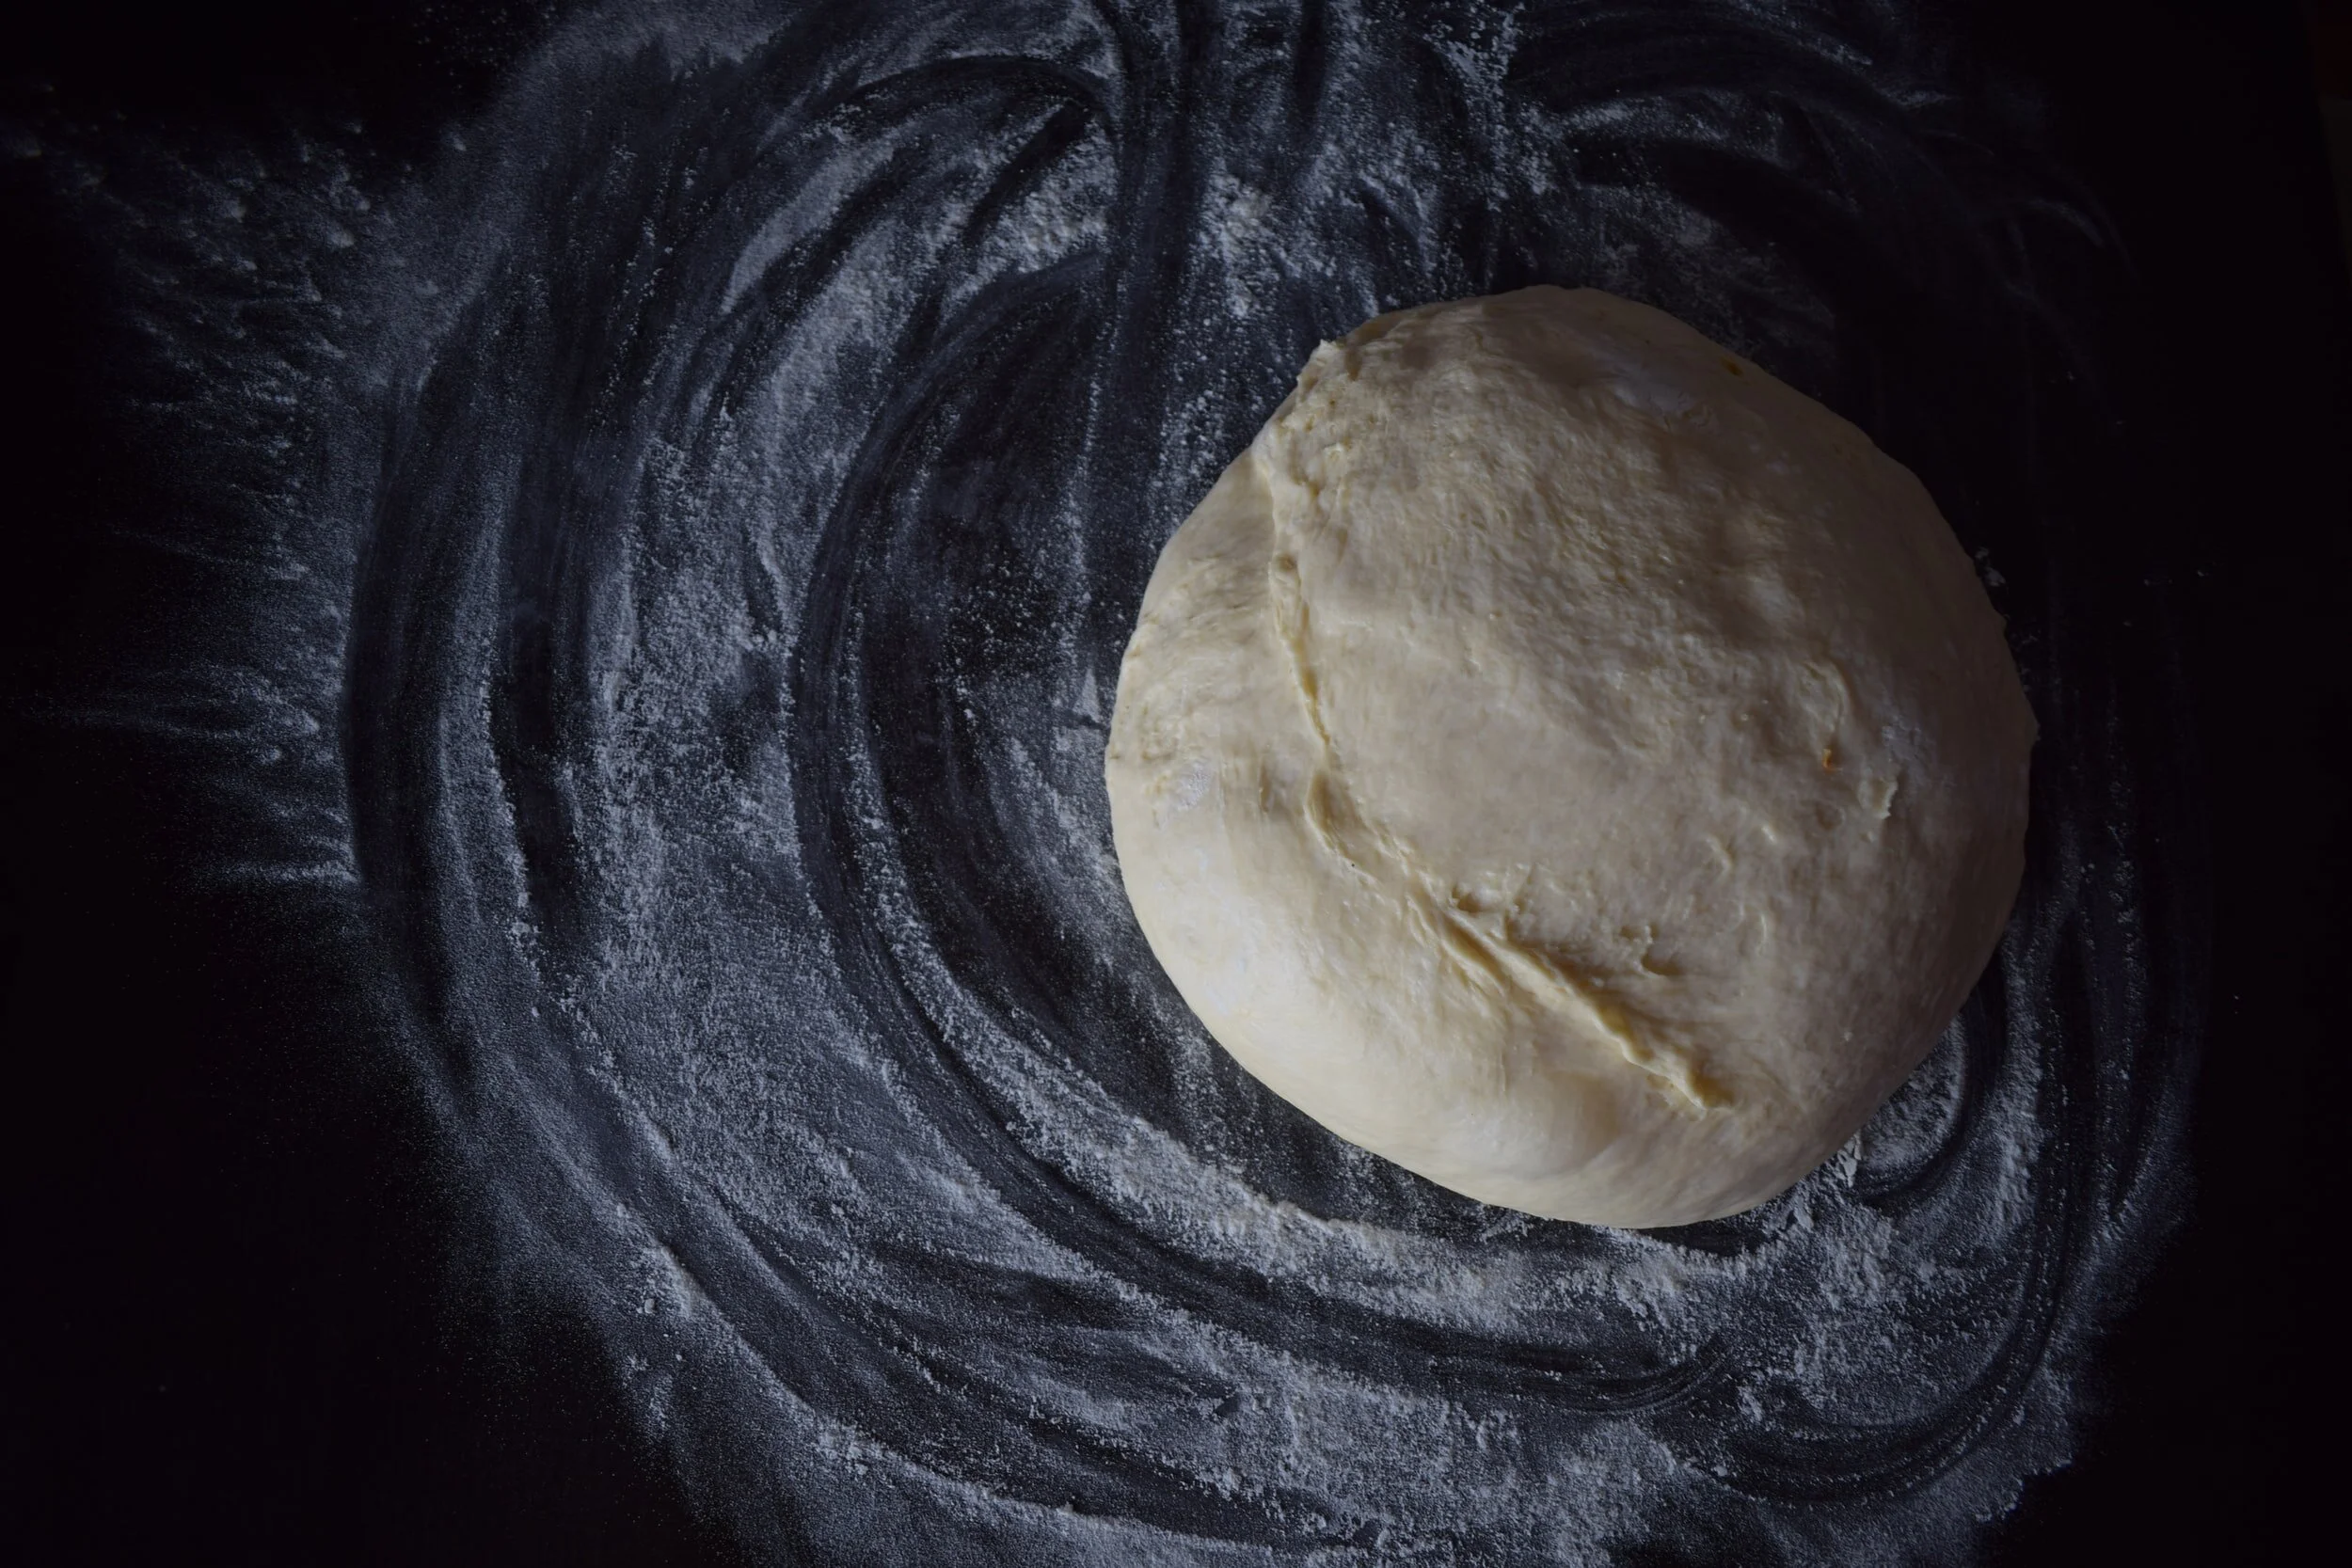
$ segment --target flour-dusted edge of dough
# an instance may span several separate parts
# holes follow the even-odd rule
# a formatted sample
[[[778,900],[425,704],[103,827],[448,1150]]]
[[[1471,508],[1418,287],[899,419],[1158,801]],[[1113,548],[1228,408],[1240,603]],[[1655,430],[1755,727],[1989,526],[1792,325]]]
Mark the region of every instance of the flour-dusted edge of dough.
[[[1845,420],[1663,313],[1597,292],[1545,288],[1386,314],[1314,353],[1295,388],[1165,547],[1122,665],[1105,767],[1119,861],[1139,926],[1184,1000],[1244,1068],[1333,1132],[1469,1196],[1542,1215],[1625,1226],[1663,1226],[1730,1214],[1777,1195],[1841,1144],[1923,1058],[1996,943],[2020,878],[2032,721],[1992,606],[1919,482]]]

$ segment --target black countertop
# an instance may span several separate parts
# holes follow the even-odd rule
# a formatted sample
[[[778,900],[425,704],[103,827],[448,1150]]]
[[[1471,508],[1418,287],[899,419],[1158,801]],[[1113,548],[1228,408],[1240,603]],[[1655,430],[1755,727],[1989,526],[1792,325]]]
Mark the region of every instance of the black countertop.
[[[1552,1560],[1538,1532],[1438,1516],[1445,1483],[1400,1481],[1391,1536],[1332,1478],[1248,1474],[1232,1491],[1179,1462],[1192,1439],[1006,1391],[1202,1402],[1247,1430],[1256,1384],[1200,1382],[1202,1338],[857,1211],[915,1199],[901,1178],[729,1185],[744,1168],[695,1110],[838,1098],[842,1144],[931,1139],[977,1175],[981,1219],[1012,1217],[1188,1323],[1529,1445],[1497,1486],[1536,1477],[1591,1424],[1654,1441],[1674,1474],[1597,1518],[1627,1562],[2284,1559],[2316,1527],[2344,1389],[2327,1313],[2346,1098],[2333,970],[2346,925],[2347,282],[2301,32],[2289,8],[2191,5],[1108,8],[1102,70],[1047,46],[1063,6],[945,23],[888,74],[856,51],[918,8],[842,8],[697,71],[607,43],[550,76],[532,53],[580,8],[382,5],[328,17],[262,6],[138,22],[109,5],[46,15],[16,45],[1,113],[12,471],[9,1528],[37,1560],[1012,1560],[1031,1526],[1002,1524],[973,1497],[1145,1521],[1184,1555],[1206,1543],[1376,1560]],[[1365,1166],[1190,1049],[1149,987],[1091,979],[1132,957],[1121,935],[1070,937],[1083,872],[1008,760],[1050,751],[1057,704],[1114,657],[1155,545],[1318,337],[1374,308],[1550,279],[1649,298],[1774,369],[1912,465],[1980,554],[2042,716],[2036,862],[2009,962],[1981,989],[1946,1054],[1961,1128],[1929,1160],[1629,1251],[1573,1227],[1504,1226]],[[1104,1088],[1204,1169],[1439,1258],[1496,1257],[1570,1280],[1686,1256],[1694,1278],[1810,1266],[1788,1234],[1867,1212],[1969,1218],[1969,1205],[2032,1195],[1948,1323],[1913,1305],[1927,1412],[1767,1410],[1814,1296],[1730,1285],[1702,1347],[1623,1327],[1475,1335],[1270,1272],[1271,1253],[1163,1230],[1006,1085],[1043,1062],[1045,1080]],[[1029,234],[1030,262],[999,266],[978,218],[896,338],[850,352],[823,280],[882,277],[853,238],[972,199],[992,223],[1101,145],[1117,190],[1101,232]],[[785,800],[774,866],[730,857],[707,899],[630,927],[627,822],[715,818],[695,789]],[[713,1323],[950,1498],[783,1465]],[[697,724],[651,788],[580,780],[643,752],[591,735],[621,599]],[[704,1055],[673,1047],[816,1016],[817,991],[733,1000],[715,979],[818,931],[858,1022]],[[752,152],[809,103],[829,145],[898,156],[867,205],[795,230],[817,148],[765,165]],[[829,398],[777,426],[785,470],[696,441],[793,352]],[[822,1066],[854,1045],[924,1113],[899,1135]],[[698,1001],[648,985],[604,1001],[548,977],[620,972],[650,942]],[[2030,1180],[1969,1174],[1967,1126],[2010,1127]],[[731,659],[687,681],[699,654],[658,651],[707,601]],[[696,565],[708,536],[802,541],[761,565]],[[850,1215],[835,1259],[790,1227],[826,1192]],[[399,299],[337,257],[423,256]],[[1412,1439],[1364,1426],[1365,1463],[1409,1473]],[[2022,1501],[1979,1537],[1961,1515],[2026,1474]],[[525,936],[492,929],[483,889],[511,875]],[[613,1307],[644,1259],[653,1339]],[[1334,182],[1300,155],[1337,147],[1377,178]],[[762,1094],[696,1087],[696,1074],[781,1073]],[[1093,388],[1096,422],[1073,436],[1060,399]],[[658,1340],[691,1370],[649,1394]]]

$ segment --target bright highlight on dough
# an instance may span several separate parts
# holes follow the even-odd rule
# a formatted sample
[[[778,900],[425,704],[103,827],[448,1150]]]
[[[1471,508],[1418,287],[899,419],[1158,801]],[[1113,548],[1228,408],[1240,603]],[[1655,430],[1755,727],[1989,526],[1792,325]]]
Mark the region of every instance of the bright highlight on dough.
[[[1665,314],[1596,291],[1541,288],[1385,314],[1313,354],[1290,396],[1168,543],[1152,578],[1121,673],[1106,765],[1116,843],[1135,914],[1169,977],[1221,1044],[1260,1081],[1338,1134],[1468,1196],[1545,1216],[1639,1227],[1736,1213],[1781,1193],[1845,1141],[1919,1062],[1988,960],[2020,881],[2033,723],[1994,609],[1920,483],[1850,423]]]

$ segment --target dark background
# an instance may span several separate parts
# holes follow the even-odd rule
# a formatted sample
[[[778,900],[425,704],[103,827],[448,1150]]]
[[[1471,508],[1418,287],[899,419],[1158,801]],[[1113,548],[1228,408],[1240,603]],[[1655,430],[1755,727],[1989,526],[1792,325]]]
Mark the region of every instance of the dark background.
[[[0,1351],[0,1554],[19,1562],[710,1562],[655,1455],[639,1448],[581,1331],[554,1321],[497,1339],[438,1276],[450,1211],[432,1180],[424,1127],[326,974],[304,974],[276,901],[190,879],[216,829],[132,735],[56,723],[43,704],[127,652],[166,645],[186,585],[109,531],[164,503],[167,481],[123,416],[101,256],[38,159],[0,156],[1,474],[0,632],[6,899],[5,1333]],[[2043,3],[1962,8],[1985,52],[2049,85],[2058,153],[2102,200],[2137,264],[2154,351],[2134,407],[2194,482],[2166,511],[2114,525],[2173,531],[2181,617],[2215,882],[2213,1011],[2192,1142],[2199,1192],[2190,1224],[2117,1324],[2097,1379],[2104,1408],[2071,1469],[2032,1482],[1993,1548],[1996,1563],[2295,1561],[2340,1509],[2345,1386],[2334,1283],[2348,1095],[2343,1008],[2352,779],[2336,754],[2352,719],[2352,337],[2344,252],[2324,127],[2352,154],[2352,4]],[[160,19],[110,0],[12,21],[0,40],[0,125],[106,124],[200,149],[295,129],[341,141],[378,177],[427,157],[438,126],[483,102],[502,66],[565,8],[555,4],[191,5]]]

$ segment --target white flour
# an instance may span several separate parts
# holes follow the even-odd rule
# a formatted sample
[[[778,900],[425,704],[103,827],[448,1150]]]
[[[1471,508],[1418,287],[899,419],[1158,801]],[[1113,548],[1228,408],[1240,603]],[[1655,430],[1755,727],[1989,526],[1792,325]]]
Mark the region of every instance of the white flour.
[[[1099,775],[1107,690],[1152,555],[1313,344],[1385,307],[1544,280],[1597,284],[1663,306],[1852,414],[1931,482],[1957,472],[2032,504],[2023,451],[1938,415],[2021,364],[1920,372],[1853,345],[1888,309],[1842,255],[1872,235],[1901,299],[1950,334],[2001,341],[2045,253],[2108,265],[2032,171],[1979,149],[1929,45],[1904,54],[1880,13],[1800,6],[1443,8],[1411,28],[1383,8],[1039,4],[1024,6],[612,12],[562,30],[427,179],[364,194],[318,146],[87,197],[124,249],[124,296],[154,341],[155,415],[191,454],[191,508],[152,543],[218,557],[244,594],[190,620],[187,659],[131,680],[82,715],[218,755],[216,808],[251,847],[218,869],[321,891],[401,969],[414,1068],[502,1258],[503,1290],[583,1307],[710,1521],[761,1560],[1614,1562],[1631,1544],[1741,1563],[1963,1560],[2026,1477],[2067,1460],[2093,1329],[2169,1223],[2188,1014],[2163,976],[2177,918],[2114,847],[2147,832],[2107,704],[2031,640],[2049,605],[2010,603],[2044,729],[2029,883],[1998,968],[1933,1059],[1843,1154],[1765,1211],[1687,1233],[1610,1233],[1478,1209],[1335,1142],[1261,1092],[1215,1051],[1152,965],[1120,893]],[[2013,574],[2046,525],[1943,489],[1957,526]],[[2014,216],[2026,261],[1969,248],[1985,213]],[[1805,196],[1816,230],[1773,232],[1775,189]]]

